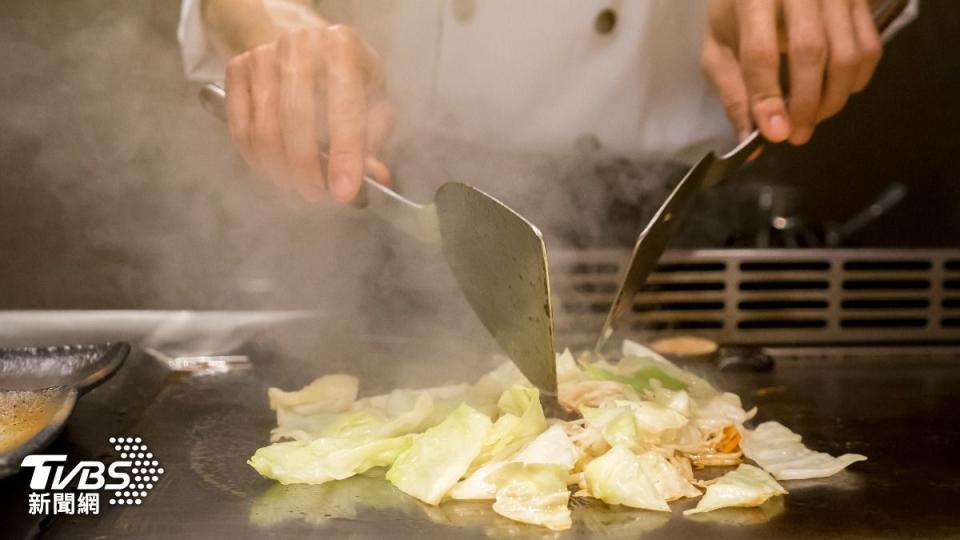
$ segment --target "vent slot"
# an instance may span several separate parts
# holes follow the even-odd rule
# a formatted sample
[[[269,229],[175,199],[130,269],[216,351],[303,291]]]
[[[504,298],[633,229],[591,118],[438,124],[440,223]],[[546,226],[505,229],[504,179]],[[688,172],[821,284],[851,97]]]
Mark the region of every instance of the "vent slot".
[[[930,307],[930,301],[925,299],[856,299],[852,300],[845,300],[840,304],[843,309],[877,310],[890,309],[924,309]]]
[[[827,289],[829,285],[827,281],[823,280],[810,281],[800,280],[769,280],[765,281],[745,281],[740,284],[740,289],[744,291],[764,291],[787,290],[823,290]]]
[[[656,268],[656,273],[670,273],[693,272],[699,273],[706,272],[723,272],[726,268],[725,262],[694,262],[692,263],[667,263],[659,264]]]
[[[827,325],[826,321],[821,319],[756,319],[754,320],[743,320],[738,323],[738,328],[745,330],[803,329],[816,329],[825,328]]]
[[[956,309],[960,308],[960,298],[948,298],[943,301],[942,306],[948,309]]]
[[[840,324],[842,328],[875,329],[908,328],[919,328],[927,326],[927,319],[923,318],[885,318],[883,319],[878,318],[874,319],[842,319]]]
[[[614,294],[617,290],[617,285],[610,282],[588,282],[584,283],[578,283],[573,286],[573,290],[580,293],[597,293]]]
[[[830,269],[830,263],[826,261],[766,261],[762,262],[744,262],[740,264],[740,269],[745,272],[774,271],[825,271]]]
[[[658,311],[717,311],[725,309],[723,301],[695,301],[683,302],[677,301],[675,302],[645,303],[633,305],[633,311],[639,313],[644,313]]]
[[[960,318],[943,318],[940,324],[944,327],[949,327],[953,328],[956,327],[960,327]]]
[[[950,260],[945,263],[945,267],[947,270],[960,271],[960,260]]]
[[[579,314],[586,313],[605,314],[609,312],[612,303],[604,302],[582,303],[577,303],[572,302],[568,303],[564,303],[562,307],[566,312]]]
[[[575,264],[570,267],[568,273],[576,275],[582,275],[601,274],[606,275],[613,274],[617,274],[619,267],[617,264],[607,263],[578,263],[580,264]]]
[[[724,282],[684,282],[680,283],[649,283],[644,286],[642,292],[667,292],[690,291],[722,291],[724,288]]]
[[[854,279],[843,281],[843,288],[847,290],[922,290],[930,288],[930,282],[925,279],[898,279],[880,280]]]
[[[863,260],[861,261],[849,261],[844,264],[844,269],[850,271],[925,271],[932,268],[932,262],[925,260]]]
[[[777,310],[800,309],[824,309],[828,307],[828,302],[825,300],[786,300],[788,299],[779,300],[753,300],[740,302],[738,306],[740,310]]]
[[[944,284],[944,288],[947,289],[953,290],[958,289],[960,289],[960,280],[953,279],[951,280],[945,280]]]

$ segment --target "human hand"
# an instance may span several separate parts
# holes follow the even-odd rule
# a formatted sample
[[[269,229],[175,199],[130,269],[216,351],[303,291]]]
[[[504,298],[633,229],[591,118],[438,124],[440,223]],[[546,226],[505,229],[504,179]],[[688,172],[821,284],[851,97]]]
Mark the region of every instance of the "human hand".
[[[817,123],[840,112],[852,94],[862,91],[869,81],[881,57],[882,45],[867,0],[710,0],[707,27],[702,54],[702,67],[718,93],[729,120],[742,140],[756,126],[767,140],[778,143],[788,139],[792,144],[803,144],[810,140]],[[784,99],[786,88],[781,88],[779,77],[781,52],[785,52],[789,69],[789,100]]]
[[[255,47],[232,58],[226,68],[227,116],[231,138],[246,162],[254,169],[265,174],[281,187],[294,189],[309,201],[319,200],[327,190],[336,201],[347,202],[357,196],[365,170],[382,183],[390,185],[390,171],[376,156],[393,127],[393,110],[387,95],[384,69],[377,53],[348,26],[334,25],[285,32],[278,40]],[[329,159],[323,159],[320,145],[329,141]]]

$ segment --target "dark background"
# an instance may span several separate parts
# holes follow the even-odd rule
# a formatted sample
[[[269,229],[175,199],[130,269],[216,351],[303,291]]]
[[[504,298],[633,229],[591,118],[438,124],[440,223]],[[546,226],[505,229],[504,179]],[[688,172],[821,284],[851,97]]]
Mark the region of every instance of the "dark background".
[[[195,86],[183,78],[175,33],[179,2],[172,0],[53,1],[5,0],[0,17],[0,242],[0,309],[59,308],[184,308],[301,307],[354,300],[359,274],[375,284],[390,279],[378,261],[385,248],[360,239],[383,236],[380,226],[339,210],[320,212],[293,199],[281,197],[265,182],[251,178],[231,151],[222,126],[198,109]],[[756,180],[799,186],[798,211],[811,223],[844,219],[864,206],[886,185],[897,180],[910,188],[905,201],[852,239],[859,246],[960,246],[960,190],[956,173],[960,151],[960,45],[960,3],[947,0],[923,0],[920,17],[893,39],[871,86],[838,117],[821,126],[809,146],[770,148],[748,173]]]

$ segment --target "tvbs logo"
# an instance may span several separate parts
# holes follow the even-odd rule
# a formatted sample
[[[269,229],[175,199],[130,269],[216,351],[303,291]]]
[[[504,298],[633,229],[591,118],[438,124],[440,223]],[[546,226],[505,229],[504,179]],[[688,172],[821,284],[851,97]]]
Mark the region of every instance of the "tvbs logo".
[[[68,469],[66,465],[67,456],[56,454],[34,454],[25,457],[21,464],[22,468],[34,468],[29,486],[32,491],[28,496],[29,513],[43,515],[69,514],[100,514],[100,491],[112,492],[108,502],[112,505],[140,505],[164,473],[163,469],[140,437],[111,437],[109,441],[121,459],[108,463],[97,461],[82,461]]]

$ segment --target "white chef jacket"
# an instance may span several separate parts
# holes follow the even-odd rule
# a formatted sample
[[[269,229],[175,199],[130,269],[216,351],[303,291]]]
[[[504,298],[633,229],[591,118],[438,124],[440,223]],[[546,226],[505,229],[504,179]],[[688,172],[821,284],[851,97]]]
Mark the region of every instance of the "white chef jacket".
[[[317,10],[327,21],[352,25],[384,58],[391,97],[398,108],[398,136],[438,136],[496,147],[558,155],[569,154],[580,137],[594,136],[604,148],[636,159],[694,161],[708,149],[728,149],[735,140],[720,103],[700,71],[699,60],[706,15],[706,1],[691,0],[317,0]],[[210,44],[203,31],[198,0],[183,0],[178,32],[187,76],[197,80],[222,80],[225,58]],[[907,11],[887,30],[885,38],[915,16],[917,0],[913,0]],[[598,18],[610,23],[609,9],[615,14],[615,25],[607,32],[598,29]]]

